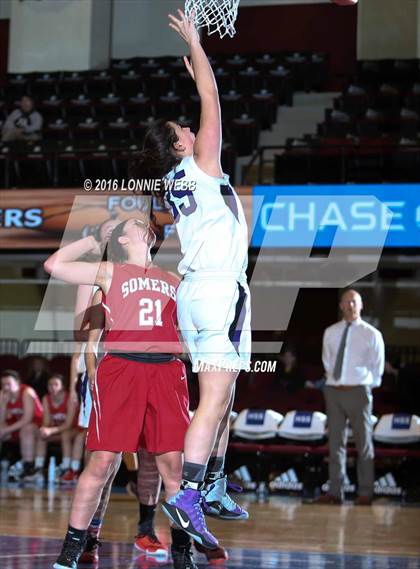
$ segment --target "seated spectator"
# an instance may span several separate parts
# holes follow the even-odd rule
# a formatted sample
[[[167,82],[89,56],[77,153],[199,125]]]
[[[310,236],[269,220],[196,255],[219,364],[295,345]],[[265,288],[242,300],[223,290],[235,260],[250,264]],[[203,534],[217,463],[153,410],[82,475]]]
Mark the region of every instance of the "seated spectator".
[[[35,443],[39,427],[42,425],[42,419],[43,411],[41,403],[35,391],[28,385],[22,384],[18,372],[11,370],[4,370],[0,376],[1,385],[0,398],[0,442],[10,441],[19,443],[22,461],[8,472],[16,480],[20,480],[33,471],[34,463]]]
[[[286,347],[283,353],[280,357],[280,365],[276,377],[276,386],[281,387],[290,392],[296,391],[304,387],[305,383],[304,375],[298,362],[295,350],[291,347]]]
[[[23,140],[31,141],[40,139],[43,120],[41,114],[34,109],[34,102],[29,96],[23,96],[20,101],[19,108],[12,111],[7,117],[2,130],[2,141],[4,142],[8,141]]]
[[[43,480],[43,473],[47,451],[47,447],[49,443],[61,443],[62,453],[62,461],[60,467],[62,475],[72,467],[72,442],[79,432],[77,427],[78,417],[78,405],[70,398],[69,393],[65,388],[63,375],[55,374],[48,379],[48,394],[44,396],[42,400],[44,412],[43,419],[43,425],[39,431],[36,447],[35,469],[31,478],[34,480]],[[83,449],[82,448],[73,465],[77,471],[80,467],[80,462]]]
[[[50,374],[48,362],[45,358],[39,357],[35,357],[30,360],[26,377],[26,383],[34,389],[41,400],[47,394],[48,390],[48,381]]]

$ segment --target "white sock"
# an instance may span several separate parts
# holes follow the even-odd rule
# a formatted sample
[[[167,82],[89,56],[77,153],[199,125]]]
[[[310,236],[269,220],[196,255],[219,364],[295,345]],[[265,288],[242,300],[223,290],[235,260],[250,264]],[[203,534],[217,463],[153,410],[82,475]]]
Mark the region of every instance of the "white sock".
[[[42,457],[37,456],[35,459],[35,468],[40,469],[44,467],[45,459],[45,458],[41,456]]]
[[[71,460],[70,457],[63,457],[62,461],[60,465],[61,470],[63,470],[64,471],[69,469],[71,464]]]
[[[79,460],[72,460],[71,463],[71,468],[74,472],[78,472],[80,469],[81,461]]]

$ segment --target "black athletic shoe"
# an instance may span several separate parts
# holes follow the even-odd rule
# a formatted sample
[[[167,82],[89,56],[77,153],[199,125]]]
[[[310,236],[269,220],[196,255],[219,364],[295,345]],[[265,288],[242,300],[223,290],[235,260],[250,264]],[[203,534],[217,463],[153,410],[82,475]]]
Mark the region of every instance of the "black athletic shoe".
[[[61,552],[54,565],[53,564],[53,569],[77,569],[78,561],[82,553],[85,546],[85,540],[82,541],[78,540],[74,540],[70,538],[65,540],[63,544]]]
[[[171,551],[174,569],[198,569],[197,565],[196,565],[194,560],[193,555],[191,548],[191,543],[183,547],[171,545]]]

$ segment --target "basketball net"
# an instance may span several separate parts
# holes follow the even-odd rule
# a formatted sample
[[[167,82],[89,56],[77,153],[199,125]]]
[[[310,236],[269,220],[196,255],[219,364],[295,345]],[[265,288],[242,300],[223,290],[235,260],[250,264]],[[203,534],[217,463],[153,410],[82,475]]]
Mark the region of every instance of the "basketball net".
[[[235,27],[235,22],[237,18],[238,10],[239,0],[185,0],[185,13],[187,17],[191,17],[192,12],[194,12],[194,21],[196,28],[207,27],[208,35],[218,32],[221,38],[228,34],[232,38],[236,32]]]

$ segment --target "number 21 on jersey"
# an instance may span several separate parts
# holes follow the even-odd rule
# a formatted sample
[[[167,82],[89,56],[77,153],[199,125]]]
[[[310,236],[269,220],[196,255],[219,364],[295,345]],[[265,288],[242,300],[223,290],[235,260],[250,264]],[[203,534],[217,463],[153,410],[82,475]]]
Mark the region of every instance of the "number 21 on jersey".
[[[162,304],[160,299],[154,301],[149,298],[141,298],[139,301],[139,326],[141,327],[145,326],[149,327],[158,326],[163,326],[162,317]]]

